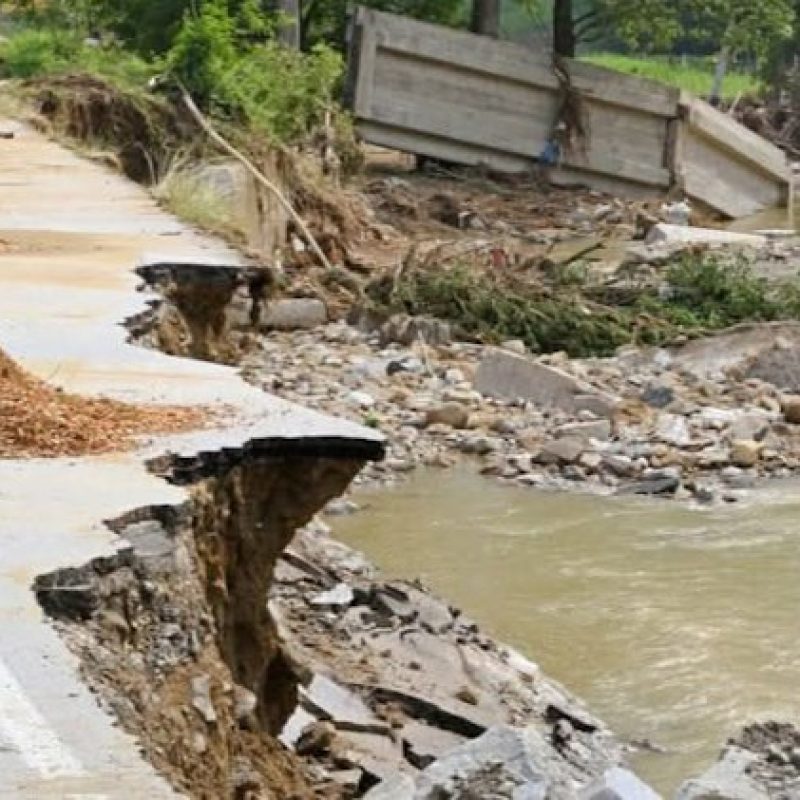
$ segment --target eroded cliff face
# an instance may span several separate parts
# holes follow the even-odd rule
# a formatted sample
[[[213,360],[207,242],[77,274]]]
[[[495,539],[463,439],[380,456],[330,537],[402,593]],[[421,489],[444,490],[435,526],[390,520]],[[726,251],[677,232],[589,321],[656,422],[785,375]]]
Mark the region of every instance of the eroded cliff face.
[[[150,508],[137,510],[109,524],[131,545],[112,558],[99,558],[81,567],[64,569],[38,578],[34,588],[45,611],[57,621],[67,642],[80,658],[85,677],[130,733],[136,736],[145,754],[176,789],[198,798],[314,797],[303,763],[273,738],[296,706],[298,675],[283,651],[266,602],[276,561],[294,534],[325,503],[342,492],[363,463],[358,458],[276,455],[238,460],[192,486],[190,500],[180,508]]]
[[[192,526],[195,538],[201,582],[215,625],[218,647],[236,682],[254,692],[257,698],[257,715],[265,730],[278,733],[296,704],[290,667],[281,654],[274,623],[269,614],[266,602],[276,561],[293,536],[327,501],[343,492],[361,465],[357,461],[286,457],[236,467],[221,478],[205,482],[194,493]]]

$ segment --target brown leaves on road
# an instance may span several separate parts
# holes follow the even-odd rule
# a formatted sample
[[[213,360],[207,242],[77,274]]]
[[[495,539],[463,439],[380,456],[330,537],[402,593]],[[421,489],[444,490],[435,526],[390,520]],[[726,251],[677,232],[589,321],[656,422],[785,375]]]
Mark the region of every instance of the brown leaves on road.
[[[107,399],[92,399],[66,393],[28,374],[0,350],[0,459],[35,457],[77,456],[99,454],[130,449],[136,444],[136,438],[149,434],[175,433],[205,427],[208,413],[202,409],[171,406],[138,406]]]

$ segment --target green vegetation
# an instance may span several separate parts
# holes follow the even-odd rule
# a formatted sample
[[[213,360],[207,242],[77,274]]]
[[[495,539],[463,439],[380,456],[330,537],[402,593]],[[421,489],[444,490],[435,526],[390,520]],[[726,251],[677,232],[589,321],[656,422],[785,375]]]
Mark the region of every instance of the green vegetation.
[[[3,77],[23,79],[74,72],[83,72],[105,76],[124,88],[143,88],[157,70],[158,66],[118,47],[102,48],[86,45],[83,37],[76,33],[52,29],[23,28],[11,34],[6,42],[0,44],[0,73]]]
[[[113,44],[86,44],[84,35],[78,31],[66,32],[56,27],[18,27],[0,47],[0,77],[26,79],[81,73],[99,76],[118,89],[144,91],[149,80],[160,74],[176,77],[185,85],[201,107],[219,119],[234,123],[241,129],[279,143],[299,143],[322,123],[327,112],[339,109],[336,101],[343,70],[343,61],[339,54],[322,43],[305,53],[284,47],[274,39],[274,20],[269,17],[256,18],[247,30],[242,30],[242,18],[230,15],[225,0],[205,0],[198,15],[187,14],[178,28],[170,48],[164,55],[148,59]],[[347,129],[346,122],[337,119],[337,131]]]
[[[750,266],[744,260],[723,260],[707,255],[691,255],[675,263],[667,272],[665,288],[633,281],[623,289],[588,285],[576,286],[573,279],[533,285],[459,267],[447,270],[431,270],[410,273],[395,286],[383,282],[371,286],[367,294],[380,307],[397,312],[435,316],[457,325],[463,332],[489,342],[519,337],[534,352],[566,351],[571,357],[608,356],[623,344],[664,344],[682,335],[698,335],[744,322],[800,318],[800,282],[771,285],[754,275]]]
[[[608,53],[599,53],[583,57],[585,61],[621,72],[657,81],[683,89],[699,96],[707,96],[711,91],[714,75],[714,61],[710,58],[690,58],[685,65],[680,58],[663,56],[633,56]],[[723,88],[723,97],[732,99],[740,95],[758,95],[762,88],[762,84],[756,76],[740,72],[732,71],[727,74]]]

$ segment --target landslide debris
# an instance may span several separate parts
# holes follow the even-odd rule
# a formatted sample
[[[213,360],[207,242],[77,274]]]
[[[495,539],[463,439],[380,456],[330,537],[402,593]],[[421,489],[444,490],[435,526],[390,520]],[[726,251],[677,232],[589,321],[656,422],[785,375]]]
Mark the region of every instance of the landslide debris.
[[[136,406],[112,400],[84,398],[64,392],[25,372],[0,349],[0,458],[50,457],[92,455],[128,449],[134,446],[136,438],[144,435],[182,432],[203,426],[207,418],[204,410],[165,406]]]

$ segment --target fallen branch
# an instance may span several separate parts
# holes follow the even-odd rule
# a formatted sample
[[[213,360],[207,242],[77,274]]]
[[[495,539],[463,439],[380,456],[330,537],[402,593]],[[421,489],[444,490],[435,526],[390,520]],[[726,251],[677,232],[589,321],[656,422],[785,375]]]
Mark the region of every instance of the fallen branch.
[[[312,250],[326,269],[332,272],[334,268],[326,256],[305,222],[276,184],[268,179],[252,162],[218,133],[198,108],[191,96],[183,86],[179,84],[183,101],[190,113],[206,134],[222,149],[242,164],[255,179],[275,196],[301,232]]]

